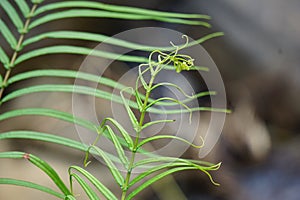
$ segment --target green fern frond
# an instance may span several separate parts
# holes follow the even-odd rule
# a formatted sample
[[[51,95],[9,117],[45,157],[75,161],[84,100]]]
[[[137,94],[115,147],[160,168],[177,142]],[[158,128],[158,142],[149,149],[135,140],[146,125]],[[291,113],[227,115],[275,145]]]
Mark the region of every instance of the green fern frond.
[[[187,25],[211,27],[207,20],[211,19],[208,15],[166,12],[126,6],[105,4],[101,2],[73,0],[54,2],[43,0],[31,0],[31,2],[23,0],[15,0],[14,3],[8,0],[0,0],[0,8],[8,18],[0,18],[0,32],[5,43],[0,44],[0,62],[5,73],[0,75],[0,107],[6,106],[7,102],[26,95],[37,95],[41,92],[55,92],[83,94],[115,102],[124,105],[137,135],[133,138],[122,125],[112,118],[105,118],[100,127],[92,122],[75,116],[70,113],[47,108],[12,108],[0,113],[0,122],[21,116],[44,116],[75,124],[94,132],[96,139],[94,143],[88,145],[81,142],[41,131],[31,130],[10,130],[0,133],[0,140],[9,139],[26,139],[52,143],[78,150],[86,153],[84,165],[88,163],[89,154],[102,158],[108,167],[112,176],[122,191],[122,200],[131,199],[151,184],[173,173],[184,170],[194,169],[202,171],[207,174],[212,181],[209,171],[216,170],[220,166],[201,161],[194,161],[157,156],[143,149],[144,144],[160,139],[175,139],[199,148],[182,138],[167,135],[155,136],[139,141],[139,135],[142,130],[155,124],[172,122],[175,120],[160,120],[149,122],[144,122],[145,112],[174,114],[201,111],[230,112],[224,109],[202,107],[190,108],[185,104],[195,99],[205,96],[216,95],[213,91],[202,92],[191,96],[185,93],[179,86],[169,83],[162,83],[154,85],[143,78],[143,74],[150,71],[153,75],[161,70],[174,70],[174,66],[178,73],[182,70],[201,70],[208,71],[208,67],[194,66],[188,56],[177,54],[180,49],[193,46],[224,34],[219,32],[209,34],[192,42],[175,46],[159,47],[135,43],[100,34],[79,30],[51,30],[41,31],[40,27],[54,21],[75,18],[95,18],[100,20],[106,18],[124,20],[144,21],[148,20]],[[29,61],[35,58],[54,54],[90,55],[118,61],[139,63],[150,68],[146,70],[140,66],[140,75],[137,81],[141,81],[147,93],[143,94],[136,89],[131,89],[111,79],[92,74],[63,69],[55,69],[50,67],[44,69],[30,70],[25,61]],[[8,178],[0,178],[0,184],[7,184],[27,187],[42,191],[61,199],[75,200],[72,183],[75,179],[90,199],[100,199],[89,183],[93,184],[98,191],[106,198],[110,200],[119,199],[108,188],[87,171],[77,166],[69,167],[70,188],[65,184],[57,173],[47,162],[32,154],[21,152],[0,152],[0,158],[24,159],[36,166],[48,176],[55,184],[59,190],[58,192],[41,185],[27,181]],[[159,59],[162,63],[157,64],[151,58],[131,55],[121,55],[113,52],[96,50],[78,45],[70,45],[65,39],[94,42],[102,42],[112,45],[145,52],[160,53]],[[51,84],[35,84],[14,89],[13,83],[40,77],[57,77],[74,80],[78,79],[101,84],[120,91],[120,96],[103,90],[80,85],[49,83]],[[167,97],[156,99],[150,98],[150,92],[161,86],[171,86],[180,91],[187,98],[181,101]],[[116,156],[108,153],[97,146],[98,139],[103,136],[112,141],[117,152]],[[163,162],[131,180],[129,175],[133,169],[158,162]],[[47,39],[61,40],[63,44],[46,46],[40,42]],[[138,152],[149,156],[142,161],[134,162],[134,154]],[[122,164],[127,171],[126,177],[120,172],[115,163]],[[153,106],[179,106],[164,111]],[[136,96],[135,101],[124,97],[125,92]],[[20,67],[22,63],[22,73],[16,73],[15,68]],[[153,176],[142,184],[138,185],[141,180]],[[140,111],[141,116],[136,116],[134,109]],[[130,159],[126,154],[127,150],[133,155]],[[33,33],[32,28],[36,34],[29,37],[29,33]],[[170,54],[162,52],[171,52]],[[130,187],[131,191],[127,191]]]

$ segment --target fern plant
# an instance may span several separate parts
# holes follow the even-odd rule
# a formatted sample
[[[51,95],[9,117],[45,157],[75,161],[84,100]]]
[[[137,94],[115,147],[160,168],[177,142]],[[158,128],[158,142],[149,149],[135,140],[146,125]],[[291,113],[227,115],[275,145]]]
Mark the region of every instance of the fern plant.
[[[32,115],[45,116],[76,124],[92,131],[98,135],[96,141],[91,145],[49,133],[32,130],[13,130],[0,133],[0,140],[9,139],[27,139],[53,143],[79,150],[85,153],[85,165],[87,165],[89,154],[102,157],[109,169],[114,179],[120,187],[122,200],[131,199],[151,184],[166,176],[179,171],[192,169],[199,170],[207,174],[215,185],[208,171],[219,169],[220,164],[213,164],[202,161],[160,156],[149,153],[142,147],[147,143],[161,139],[173,139],[190,144],[189,142],[179,137],[167,135],[158,135],[141,140],[140,134],[143,129],[154,124],[172,122],[172,120],[166,120],[145,122],[145,113],[150,112],[160,113],[162,111],[153,108],[154,105],[161,104],[168,106],[180,105],[188,112],[207,110],[222,112],[229,112],[225,109],[216,109],[203,107],[195,108],[190,108],[185,104],[188,100],[211,94],[210,92],[199,93],[191,97],[187,95],[187,101],[181,101],[168,97],[164,97],[157,99],[150,98],[151,92],[157,88],[166,84],[183,92],[179,86],[169,83],[154,84],[154,79],[161,70],[176,70],[178,73],[183,70],[199,70],[204,69],[193,66],[193,59],[187,55],[178,54],[180,49],[203,42],[211,38],[221,36],[223,33],[213,33],[203,37],[191,43],[180,46],[173,46],[169,48],[169,53],[163,52],[162,49],[115,39],[109,39],[110,44],[151,52],[149,58],[140,56],[120,55],[113,53],[94,50],[80,46],[64,45],[42,46],[26,52],[27,47],[49,38],[54,39],[67,39],[97,42],[105,42],[109,36],[94,33],[66,30],[39,32],[39,26],[55,20],[80,17],[99,18],[111,18],[133,20],[154,20],[172,23],[210,27],[206,20],[210,18],[205,15],[163,12],[132,7],[111,5],[93,1],[67,1],[55,2],[39,0],[33,0],[29,3],[24,0],[14,0],[16,1],[1,0],[0,5],[9,20],[0,19],[0,30],[6,44],[0,44],[0,59],[4,73],[0,75],[0,104],[2,108],[8,102],[25,95],[43,92],[53,92],[76,93],[94,96],[98,98],[110,99],[124,105],[135,131],[135,136],[130,136],[120,123],[112,118],[106,118],[99,127],[88,120],[79,118],[69,113],[48,108],[41,108],[35,107],[9,110],[0,113],[0,121],[20,116]],[[90,55],[111,59],[116,58],[120,61],[141,63],[137,83],[141,83],[145,91],[145,95],[137,88],[129,88],[110,79],[106,78],[99,79],[96,75],[65,69],[48,69],[28,70],[24,72],[12,75],[14,70],[23,62],[40,56],[52,54],[71,54]],[[29,153],[16,151],[0,152],[0,158],[25,159],[47,174],[59,190],[55,191],[50,188],[28,181],[9,178],[0,178],[0,184],[7,184],[23,186],[43,191],[60,199],[75,199],[72,180],[76,180],[86,193],[89,199],[101,199],[90,185],[92,184],[107,200],[118,199],[118,195],[109,190],[104,184],[85,169],[78,166],[69,167],[70,187],[65,183],[51,165],[37,156]],[[24,87],[8,92],[10,87],[17,82],[39,77],[48,77],[75,78],[98,83],[111,87],[116,87],[121,90],[120,97],[99,89],[95,90],[86,86],[75,86],[71,84],[43,84]],[[100,148],[97,143],[102,136],[111,140],[117,150],[117,156],[113,156]],[[151,163],[159,163],[154,167],[150,168],[132,179],[131,173],[135,168],[142,167]],[[135,155],[138,152],[145,154],[148,158],[135,162]],[[121,163],[126,170],[125,176],[116,168],[115,163]],[[38,34],[31,37],[26,36],[32,29],[36,29]],[[124,92],[135,95],[135,101],[126,98]],[[151,79],[147,82],[143,76],[149,72]],[[121,135],[116,134],[107,122],[114,126]],[[125,155],[125,148],[131,153],[130,158]],[[139,118],[134,114],[133,109],[139,110]],[[182,112],[182,109],[169,111],[171,113]],[[147,177],[152,177],[146,181],[139,183]]]

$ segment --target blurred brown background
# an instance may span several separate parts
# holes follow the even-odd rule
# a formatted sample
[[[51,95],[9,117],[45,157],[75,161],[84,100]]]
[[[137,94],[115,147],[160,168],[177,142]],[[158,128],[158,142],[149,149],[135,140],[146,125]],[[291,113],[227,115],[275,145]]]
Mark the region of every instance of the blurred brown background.
[[[250,1],[236,0],[221,0],[201,1],[197,0],[183,1],[176,0],[128,1],[113,0],[104,2],[122,5],[127,5],[169,11],[207,14],[212,16],[213,29],[208,31],[204,28],[149,21],[133,21],[110,19],[71,19],[52,22],[44,26],[40,27],[39,31],[60,29],[71,30],[83,30],[110,35],[116,34],[122,31],[134,28],[148,26],[156,26],[169,28],[182,32],[195,39],[213,31],[224,31],[226,36],[203,43],[203,45],[213,58],[221,73],[226,87],[229,107],[234,112],[227,117],[223,133],[217,145],[206,159],[216,162],[222,161],[222,167],[218,172],[213,174],[216,181],[220,183],[220,187],[213,186],[205,176],[196,172],[186,172],[175,175],[177,186],[171,178],[162,181],[153,188],[142,194],[141,199],[235,200],[296,200],[300,199],[300,156],[299,152],[300,111],[299,99],[300,93],[300,2],[296,0],[254,0]],[[55,146],[25,141],[1,141],[0,150],[23,150],[42,155],[49,163],[53,163],[64,178],[67,178],[66,171],[68,164],[82,164],[82,158],[79,153]],[[45,117],[26,117],[1,122],[0,131],[16,129],[31,129],[62,133],[68,136],[75,128],[57,120],[50,120],[44,123]],[[30,95],[1,107],[1,112],[11,108],[32,106],[37,107],[50,107],[67,111],[71,110],[71,95],[53,94],[46,96],[36,96]],[[76,69],[84,57],[68,55],[53,55],[36,59],[24,63],[12,73],[16,73],[27,70],[30,65],[32,69],[53,66],[57,68],[65,68]],[[40,182],[48,185],[49,180],[43,176],[38,176],[38,171],[23,162],[8,160],[0,160],[0,176],[22,178]],[[47,199],[43,194],[10,186],[0,186],[0,199],[37,199]],[[51,81],[57,83],[71,80],[36,79],[32,81]],[[98,177],[107,179],[105,168],[102,167]],[[117,78],[123,72],[111,70],[111,77]],[[50,40],[45,40],[38,45],[52,45],[54,41]],[[197,158],[197,153],[192,150],[187,153],[192,157]],[[79,43],[91,47],[97,44],[89,43]],[[34,29],[28,36],[37,34]],[[29,81],[21,84],[34,84]],[[58,97],[60,102],[53,103]],[[97,168],[90,169],[99,172]],[[172,193],[174,187],[177,192]],[[110,185],[115,186],[107,180]]]

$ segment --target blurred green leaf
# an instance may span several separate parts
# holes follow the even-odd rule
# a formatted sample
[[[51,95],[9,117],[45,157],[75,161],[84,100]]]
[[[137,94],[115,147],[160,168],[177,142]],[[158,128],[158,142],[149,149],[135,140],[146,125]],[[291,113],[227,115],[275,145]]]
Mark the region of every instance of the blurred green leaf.
[[[43,24],[56,20],[60,19],[73,18],[79,17],[81,18],[86,17],[107,18],[127,19],[128,20],[154,20],[166,22],[171,23],[181,24],[192,25],[199,25],[207,27],[211,26],[206,22],[193,20],[189,20],[177,18],[171,18],[159,16],[152,16],[141,14],[122,13],[120,12],[112,12],[99,10],[85,9],[69,9],[71,10],[62,11],[48,14],[39,18],[35,20],[30,24],[29,29],[31,29]]]
[[[63,120],[68,122],[77,124],[90,130],[96,132],[96,125],[91,122],[90,121],[78,118],[69,113],[56,110],[52,109],[42,108],[25,108],[23,109],[17,109],[6,112],[2,114],[0,114],[0,121],[11,118],[20,116],[33,115],[45,116],[52,117],[58,119]]]
[[[9,85],[19,81],[25,80],[31,78],[46,76],[47,77],[52,77],[73,78],[80,79],[88,81],[94,82],[108,86],[116,89],[121,90],[128,87],[111,79],[104,77],[100,77],[96,75],[88,73],[74,71],[72,70],[50,69],[42,69],[40,70],[34,70],[26,72],[21,73],[11,76],[7,83]],[[186,103],[198,98],[206,96],[216,95],[216,92],[212,91],[206,91],[195,94],[191,97],[193,98],[188,98],[181,101],[181,102]],[[177,105],[177,103],[171,102],[158,102],[155,104],[163,106],[172,106]],[[137,102],[141,103],[141,99],[145,99],[145,95],[138,93],[135,90],[135,95],[137,98]],[[150,103],[154,101],[154,99],[149,98],[148,100]],[[123,91],[126,92],[130,94],[132,94],[132,92],[127,90]]]
[[[95,132],[97,131],[97,125],[87,120],[76,117],[69,113],[56,110],[52,109],[42,108],[26,108],[22,109],[13,110],[0,114],[0,121],[2,121],[11,118],[21,116],[31,115],[35,115],[51,117],[79,125],[92,131]],[[133,147],[132,141],[128,133],[125,133],[125,129],[121,127],[121,125],[117,123],[113,120],[111,120],[114,124],[120,131],[125,139],[125,142],[124,139],[118,136],[116,136],[118,141],[119,141],[122,145],[127,147],[132,145]],[[112,138],[108,131],[104,131],[104,136],[112,140]]]
[[[26,1],[24,0],[15,0],[15,2],[21,11],[22,13],[25,18],[29,16],[28,15],[30,12],[30,10]]]
[[[39,41],[43,39],[51,38],[54,39],[74,39],[91,41],[98,42],[102,42],[114,45],[132,49],[137,49],[147,51],[151,51],[158,48],[158,47],[144,45],[131,42],[100,34],[76,31],[54,31],[52,32],[42,33],[38,35],[32,37],[25,40],[23,44],[23,47]]]
[[[14,91],[5,96],[1,101],[1,103],[3,103],[11,100],[18,97],[28,94],[32,94],[38,92],[66,92],[82,94],[89,95],[108,100],[118,103],[122,104],[123,102],[122,98],[120,96],[104,91],[84,86],[64,85],[50,84],[41,85],[33,86],[32,86]],[[230,113],[230,110],[226,109],[213,108],[209,107],[197,107],[195,108],[190,108],[190,110],[180,109],[173,109],[163,110],[155,108],[150,108],[149,107],[148,112],[168,114],[174,114],[191,112],[198,111],[206,111],[223,112]],[[125,100],[125,101],[130,107],[134,108],[138,108],[136,103],[130,100]]]
[[[27,139],[48,142],[60,145],[85,152],[89,150],[90,148],[91,147],[81,142],[76,141],[71,139],[55,135],[42,132],[32,131],[18,130],[16,131],[11,131],[5,132],[0,134],[0,140],[7,139]],[[107,153],[107,156],[112,160],[118,162],[119,160],[118,158],[111,154]],[[95,155],[99,155],[97,152],[92,149],[91,148],[90,152]]]
[[[167,17],[184,18],[189,18],[210,19],[210,16],[197,14],[187,14],[183,13],[167,12],[153,10],[134,7],[106,4],[98,2],[76,1],[63,1],[65,2],[60,2],[54,3],[40,7],[36,12],[36,15],[40,14],[47,11],[64,8],[75,8],[73,7],[90,8],[104,10],[116,12],[120,12],[137,14],[153,16]]]
[[[14,65],[20,64],[21,63],[32,58],[44,55],[57,54],[71,54],[88,55],[106,58],[108,59],[115,60],[133,62],[143,63],[143,62],[147,61],[147,58],[136,56],[123,55],[109,52],[106,51],[94,50],[90,48],[74,46],[62,45],[57,45],[59,46],[54,46],[39,48],[23,54],[18,57],[15,62]]]
[[[12,33],[3,21],[4,20],[0,19],[0,30],[2,34],[8,43],[9,45],[10,43],[11,48],[15,50],[17,45],[17,42],[13,34]]]
[[[28,181],[12,179],[10,178],[0,178],[0,184],[5,184],[19,186],[35,189],[49,194],[54,196],[60,199],[64,199],[65,197],[65,195],[57,192],[53,190],[50,188],[43,186],[39,184],[33,183]]]
[[[22,152],[0,152],[0,158],[8,158],[21,159],[25,159],[27,160],[39,168],[49,176],[55,184],[64,194],[65,195],[71,195],[71,193],[54,169],[46,162],[38,157],[34,155]],[[0,134],[0,138],[1,136],[3,134]]]
[[[1,0],[0,3],[0,5],[7,14],[15,26],[18,30],[20,32],[22,31],[23,27],[23,23],[17,12],[14,7],[10,4],[8,0]]]
[[[24,47],[33,43],[41,41],[41,40],[49,38],[54,39],[74,39],[91,41],[98,42],[102,42],[131,49],[136,50],[150,51],[157,50],[168,51],[172,51],[176,48],[172,46],[158,47],[160,46],[152,46],[139,44],[116,38],[100,34],[76,31],[53,31],[51,32],[41,33],[41,34],[33,36],[32,37],[27,39],[23,42],[22,47]],[[200,44],[210,39],[217,37],[219,37],[225,35],[221,32],[215,32],[217,33],[212,33],[202,37],[189,43],[186,47],[190,47],[195,45]],[[203,67],[195,67],[195,69],[200,70],[208,71],[208,69]],[[168,69],[172,67],[173,69],[173,66],[169,66]],[[181,46],[183,45],[178,45]]]
[[[52,134],[42,133],[44,132],[31,131],[20,130],[16,131],[11,131],[5,132],[0,134],[0,140],[7,139],[25,139],[36,140],[53,143],[61,145],[75,149],[83,151],[86,151],[88,148],[88,146],[84,144],[74,140],[58,136]]]
[[[84,86],[68,85],[48,84],[44,84],[46,85],[42,85],[32,86],[14,91],[10,93],[3,98],[1,102],[6,102],[15,98],[28,94],[30,94],[38,92],[67,92],[71,93],[84,94],[94,96],[108,100],[112,100],[115,102],[122,103],[122,99],[118,96],[109,92],[104,91],[100,90],[96,90],[93,88]]]
[[[2,64],[3,62],[4,68],[9,69],[9,62],[10,62],[8,57],[4,50],[3,50],[1,46],[0,47],[0,60]]]
[[[88,73],[77,71],[72,70],[54,69],[41,69],[39,70],[34,70],[17,74],[10,77],[8,81],[8,84],[12,84],[16,82],[32,78],[41,77],[45,77],[43,76],[50,77],[74,78],[89,81],[94,82],[115,88],[121,90],[127,87],[111,79],[104,77]]]

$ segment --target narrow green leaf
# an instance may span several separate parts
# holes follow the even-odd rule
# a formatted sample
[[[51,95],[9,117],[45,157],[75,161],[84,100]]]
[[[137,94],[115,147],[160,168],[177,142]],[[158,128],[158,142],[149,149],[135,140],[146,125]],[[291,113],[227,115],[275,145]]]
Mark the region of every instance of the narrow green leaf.
[[[116,89],[121,90],[127,87],[127,86],[121,84],[111,79],[104,77],[100,77],[96,75],[82,72],[79,72],[71,70],[67,70],[55,69],[51,70],[45,69],[46,70],[43,69],[39,70],[35,70],[27,72],[20,73],[13,76],[8,80],[8,85],[12,84],[19,81],[25,80],[31,78],[46,76],[47,77],[56,77],[71,78],[75,78],[89,81],[94,82],[108,86]],[[212,91],[204,91],[206,92],[201,92],[197,94],[193,95],[193,98],[188,98],[181,101],[181,102],[186,103],[198,98],[206,96],[216,95],[216,92]],[[177,105],[177,103],[171,102],[157,102],[157,105],[166,106],[172,106]],[[135,96],[138,97],[136,102],[141,104],[141,99],[145,99],[145,96],[142,94],[137,94],[135,91]],[[148,99],[150,103],[154,101],[154,100],[150,98]],[[126,93],[133,94],[131,93],[126,90],[123,92],[128,92]]]
[[[38,26],[46,23],[49,22],[60,19],[73,18],[79,17],[81,18],[86,17],[107,18],[127,19],[128,20],[153,20],[179,24],[194,25],[199,25],[207,27],[211,27],[210,26],[207,22],[192,20],[188,20],[177,18],[170,18],[158,16],[152,16],[140,14],[123,13],[113,12],[104,11],[88,9],[72,9],[70,10],[57,12],[46,15],[35,20],[30,24],[29,29],[31,29]]]
[[[100,192],[108,199],[111,200],[117,200],[117,197],[105,186],[96,178],[94,176],[84,169],[80,167],[76,166],[72,166],[71,165],[70,170],[75,170],[79,172],[89,180],[98,190]]]
[[[107,125],[106,124],[103,128],[103,132],[105,130],[107,130],[112,139],[113,143],[114,143],[114,147],[116,148],[120,161],[121,161],[125,168],[127,168],[129,163],[127,157],[126,158],[124,150],[117,137],[116,136],[116,135],[111,128]]]
[[[163,169],[170,168],[171,163],[165,163],[167,164],[163,164],[153,167],[142,173],[141,173],[135,177],[135,178],[131,180],[128,186],[129,189],[131,187],[141,180],[145,179],[148,176],[154,173]]]
[[[138,82],[139,80],[142,84],[145,90],[148,90],[149,88],[148,84],[147,83],[144,78],[144,73],[145,73],[147,72],[149,68],[147,68],[144,70],[142,70],[142,67],[148,64],[142,65],[142,64],[138,66],[138,73],[139,73],[136,83],[136,90],[138,90]]]
[[[109,163],[113,163],[110,161],[118,162],[121,160],[113,155],[108,153],[103,154],[105,153],[100,149],[101,150],[95,150],[91,148],[92,147],[82,143],[74,140],[59,136],[56,135],[33,131],[26,131],[22,130],[24,131],[13,131],[5,132],[0,134],[0,140],[7,139],[27,139],[48,142],[60,145],[85,152],[89,151],[91,154],[96,155],[103,157],[104,155],[106,163],[110,165],[110,166],[115,166],[112,168],[113,172],[113,175],[116,179],[120,185],[124,177],[120,177],[120,173],[114,171],[117,171],[115,165]],[[1,153],[0,154],[0,158],[22,158],[24,155],[24,153],[16,152],[3,152]],[[139,152],[148,153],[143,150],[141,150],[137,152]]]
[[[91,148],[93,148],[98,154],[99,155],[101,156],[107,165],[112,175],[116,181],[119,186],[121,187],[123,185],[124,181],[124,179],[121,174],[118,170],[114,163],[112,161],[106,154],[105,152],[96,146],[91,146]]]
[[[93,88],[82,86],[66,85],[49,84],[45,85],[33,86],[22,89],[16,90],[5,96],[1,101],[1,103],[3,103],[9,101],[13,99],[27,94],[31,94],[39,92],[65,92],[82,94],[89,95],[108,100],[113,101],[117,103],[123,104],[123,99],[119,96],[105,91],[97,90]],[[147,112],[170,114],[186,113],[187,111],[188,110],[177,109],[179,110],[173,109],[175,110],[162,110],[154,108],[149,108]],[[187,112],[202,111],[208,111],[221,112],[230,113],[230,110],[224,109],[205,107],[198,107],[196,108],[191,108],[189,109],[191,110]],[[128,105],[133,108],[138,109],[137,104],[134,102],[130,100],[125,100]]]
[[[213,38],[215,38],[223,36],[225,34],[222,32],[214,32],[216,33],[212,33],[202,37],[196,40],[194,40],[190,42],[186,45],[186,48],[189,47],[199,44],[203,43],[204,42]],[[200,68],[202,69],[196,69],[198,70],[202,70],[207,71],[207,67],[206,69],[202,67]],[[179,48],[183,46],[184,45],[186,44],[184,44],[177,47],[179,47]],[[174,50],[172,49],[170,48],[170,50]]]
[[[225,34],[222,32],[214,32],[216,33],[211,33],[200,38],[192,41],[187,44],[184,44],[178,45],[178,48],[186,48],[191,47],[196,45],[201,44],[208,40],[219,37],[223,36]],[[208,71],[210,70],[206,67],[200,66],[194,66],[189,70],[195,70]],[[168,47],[157,48],[154,50],[170,51],[174,51],[176,48],[173,46]],[[168,65],[163,67],[165,69],[169,69],[167,70],[173,69],[174,71],[174,66],[173,66]]]
[[[2,100],[2,103],[27,94],[31,94],[39,92],[66,92],[71,93],[84,94],[89,95],[108,100],[111,100],[118,103],[122,103],[122,99],[119,96],[112,94],[109,92],[99,90],[95,90],[94,88],[84,86],[66,85],[50,84],[46,84],[44,85],[32,86],[14,91],[5,96]]]
[[[67,187],[61,179],[57,173],[48,163],[34,155],[30,154],[27,156],[29,156],[28,160],[32,163],[38,167],[48,175],[58,187],[65,195],[71,195],[71,193]]]
[[[137,129],[139,129],[139,123],[135,115],[131,109],[129,105],[129,100],[124,97],[123,92],[124,91],[129,89],[133,91],[133,89],[131,88],[126,88],[122,90],[121,90],[120,94],[123,101],[123,105],[124,105],[126,110],[131,122],[134,129],[138,132],[141,131]]]
[[[70,70],[52,69],[54,70],[42,69],[40,70],[34,70],[17,74],[13,76],[8,80],[8,84],[12,84],[13,83],[31,78],[46,76],[47,77],[58,77],[80,79],[89,81],[94,82],[115,88],[121,90],[127,87],[111,79],[104,77],[100,77],[97,75],[92,74],[78,71]]]
[[[151,91],[156,89],[157,88],[164,86],[167,86],[172,87],[176,89],[186,97],[189,98],[193,98],[193,96],[186,94],[186,93],[182,88],[175,84],[167,82],[161,82],[155,85],[151,88]]]
[[[72,115],[68,113],[52,109],[40,108],[27,108],[23,109],[19,109],[6,112],[0,115],[0,121],[11,118],[20,116],[33,115],[47,116],[66,121],[72,123],[74,123],[90,130],[95,132],[97,130],[96,125],[89,121],[75,117]],[[123,146],[127,146],[128,142],[128,141],[124,142],[123,138],[117,137],[118,140]],[[104,131],[104,136],[110,139],[112,139],[110,135],[107,131]],[[129,135],[128,137],[124,139],[128,139]],[[124,131],[121,129],[123,132],[124,135]]]
[[[107,117],[109,118],[106,118],[102,121],[101,126],[101,127],[108,121],[110,121],[118,130],[122,135],[124,138],[130,150],[131,149],[133,148],[133,143],[132,139],[129,134],[123,127],[120,123],[115,120],[116,119],[111,118]]]
[[[218,164],[207,167],[208,166],[201,166],[197,164],[193,163],[193,160],[191,161],[184,159],[179,159],[172,162],[164,163],[153,167],[142,173],[137,176],[130,182],[129,187],[133,186],[135,184],[141,180],[145,179],[148,176],[152,174],[161,170],[166,169],[182,167],[192,167],[201,171],[208,175],[208,176],[213,183],[215,184],[215,183],[212,179],[211,175],[207,172],[210,171],[219,169],[220,165],[220,163]]]
[[[53,190],[50,188],[43,186],[39,184],[34,183],[22,180],[18,180],[9,178],[0,178],[0,184],[5,184],[19,186],[35,189],[49,194],[54,196],[60,199],[64,199],[65,197],[65,195],[57,192]]]
[[[158,102],[165,101],[165,100],[174,102],[182,106],[188,111],[189,111],[190,115],[189,116],[189,122],[191,123],[192,114],[192,110],[184,103],[176,99],[169,97],[161,97],[163,98],[159,98],[148,104],[145,109],[146,110],[154,105]]]
[[[13,158],[20,159],[24,157],[24,152],[11,151],[9,152],[0,152],[0,158]]]
[[[157,99],[156,99],[152,102],[147,105],[146,109],[150,108],[151,107],[157,103],[163,101],[171,101],[176,103],[184,107],[185,109],[190,110],[190,108],[186,105],[180,101],[176,99],[169,97],[162,97]]]
[[[34,155],[22,152],[0,152],[0,158],[10,158],[21,159],[21,158],[25,159],[29,161],[33,164],[39,168],[48,175],[55,184],[64,194],[65,195],[71,195],[71,193],[61,179],[54,169],[46,162],[38,157]],[[0,137],[2,135],[1,133]]]
[[[137,162],[133,167],[143,166],[148,167],[144,165],[158,163],[164,163],[154,167],[150,168],[148,171],[154,172],[161,169],[165,166],[165,168],[168,167],[189,166],[192,167],[201,171],[207,175],[212,183],[215,185],[220,185],[214,181],[212,177],[208,171],[214,171],[219,169],[221,165],[221,163],[215,164],[199,160],[195,160],[179,158],[167,157],[155,157],[153,158],[145,159]],[[140,180],[138,180],[133,183],[135,183]],[[146,170],[145,175],[147,172]]]
[[[1,73],[0,76],[0,88],[2,88],[3,80]]]
[[[166,176],[179,171],[188,170],[197,169],[194,167],[179,167],[177,168],[171,169],[161,173],[148,180],[136,188],[127,196],[126,200],[130,200],[144,189],[155,182],[165,177]]]
[[[159,156],[155,156],[150,158],[144,159],[139,161],[134,164],[133,168],[141,166],[144,166],[148,164],[163,163],[172,163],[177,162],[188,163],[192,165],[193,164],[200,166],[206,169],[209,169],[215,166],[215,164],[212,164],[212,163],[200,160],[195,160],[179,158],[173,157]]]
[[[63,45],[57,45],[59,46],[54,46],[46,47],[30,51],[21,55],[16,59],[15,64],[16,65],[29,59],[43,55],[56,54],[70,54],[89,55],[99,57],[107,58],[107,59],[123,61],[143,63],[147,61],[147,58],[143,57],[136,56],[122,55],[105,51],[95,50],[94,50],[90,48],[73,46]]]
[[[192,101],[193,100],[203,97],[207,96],[211,96],[216,95],[216,92],[214,91],[203,91],[205,92],[200,92],[196,94],[195,94],[189,98],[182,100],[180,101],[183,103],[187,103]]]
[[[90,130],[95,132],[96,130],[96,125],[91,122],[87,120],[81,119],[73,116],[73,115],[66,112],[64,112],[52,109],[42,108],[27,108],[23,109],[18,109],[9,111],[4,113],[0,115],[0,121],[11,118],[20,116],[33,115],[45,116],[52,117],[58,119],[63,120],[68,122],[77,124]]]
[[[41,85],[37,86],[34,86],[14,91],[9,94],[2,99],[1,102],[3,103],[18,97],[28,94],[32,94],[38,92],[65,92],[83,94],[94,96],[105,99],[113,101],[118,103],[122,103],[122,99],[118,96],[105,91],[97,90],[96,90],[92,88],[83,86],[65,85]],[[132,106],[134,105],[132,102]]]
[[[1,63],[3,63],[5,69],[9,69],[9,62],[10,62],[8,57],[5,52],[0,45],[0,59]]]
[[[98,2],[76,1],[63,1],[65,2],[61,2],[49,4],[41,7],[36,11],[36,15],[40,14],[47,11],[55,10],[55,9],[80,7],[85,8],[90,8],[104,10],[116,12],[121,12],[146,15],[155,16],[165,17],[186,18],[197,18],[210,19],[210,17],[206,15],[194,14],[177,13],[173,12],[168,12],[158,11],[140,8],[124,6],[120,6],[116,5],[106,4]]]
[[[156,136],[152,136],[145,139],[140,142],[137,147],[138,148],[142,147],[143,145],[149,142],[161,139],[173,139],[178,140],[187,144],[195,148],[200,148],[204,145],[203,144],[200,146],[196,145],[192,143],[187,140],[180,137],[169,135],[154,135]],[[202,143],[204,143],[203,139],[202,138]]]
[[[144,45],[123,40],[100,34],[91,33],[76,31],[55,31],[51,32],[43,33],[40,34],[27,39],[23,42],[22,47],[24,47],[31,44],[39,41],[43,39],[51,38],[56,39],[75,39],[91,41],[98,42],[103,42],[105,43],[132,49],[135,50],[151,51],[155,50],[168,51],[172,51],[176,48],[172,46],[161,47],[155,46]],[[215,33],[209,34],[200,38],[189,43],[186,47],[190,47],[195,45],[200,44],[210,39],[217,37],[219,37],[225,35],[221,32],[219,32]],[[208,71],[206,67],[196,67],[197,70],[201,70]],[[168,66],[170,67],[175,68],[172,66]],[[183,45],[179,45],[177,46],[181,46]]]
[[[159,171],[164,169],[168,169],[178,167],[184,167],[188,166],[191,167],[193,166],[187,163],[183,163],[183,162],[181,163],[166,163],[153,167],[142,173],[141,173],[138,175],[131,181],[130,182],[128,187],[130,188],[131,187],[138,182],[145,179],[146,177],[155,173]]]
[[[17,42],[14,36],[6,25],[3,21],[4,20],[0,19],[0,30],[2,34],[8,43],[9,45],[10,43],[11,48],[15,50],[17,45]]]
[[[21,11],[24,17],[27,18],[29,13],[30,13],[30,9],[29,9],[28,5],[25,0],[15,0],[15,2]]]
[[[55,134],[49,134],[41,132],[31,131],[27,131],[23,130],[25,131],[11,131],[3,133],[0,134],[0,140],[7,139],[25,139],[36,140],[40,141],[53,143],[61,145],[82,151],[86,151],[88,148],[88,146],[84,144],[77,141],[62,137],[54,135]]]
[[[141,94],[140,96],[138,89],[135,89],[135,96],[139,111],[141,112],[143,107],[143,103],[141,98]]]
[[[85,192],[87,195],[89,199],[90,200],[100,200],[100,199],[97,195],[92,189],[81,177],[74,173],[71,173],[70,176],[70,184],[72,188],[73,181],[72,177],[73,178],[78,182],[81,187]]]
[[[11,20],[15,26],[18,30],[20,32],[22,31],[23,27],[23,23],[21,19],[18,14],[14,8],[9,2],[10,1],[5,0],[1,0],[0,3],[0,4]]]
[[[132,49],[148,51],[151,51],[160,47],[148,46],[123,40],[115,38],[100,34],[91,33],[75,31],[54,31],[52,32],[42,33],[42,34],[34,36],[25,40],[23,44],[23,48],[24,47],[28,45],[39,41],[43,39],[51,38],[58,39],[75,39],[91,41],[98,42],[102,42],[114,45]],[[159,48],[163,48],[165,47],[161,47]]]
[[[70,147],[70,148],[79,150],[85,152],[91,147],[83,143],[70,139],[52,134],[42,133],[44,132],[28,131],[8,131],[10,132],[5,132],[0,134],[0,140],[7,139],[26,139],[35,140],[52,143],[65,146],[66,147]],[[117,162],[119,159],[113,155],[107,153],[108,157],[112,160]],[[98,156],[97,152],[92,149],[91,148],[91,153]]]
[[[209,111],[216,112],[227,113],[231,113],[231,110],[222,108],[218,108],[204,107],[199,107],[189,108],[189,110],[185,109],[172,109],[164,110],[153,108],[152,107],[148,109],[148,112],[152,113],[163,114],[173,114],[188,113],[200,111]]]
[[[156,121],[151,121],[147,123],[142,126],[142,129],[144,129],[152,125],[162,123],[168,123],[176,121],[174,120],[154,120]]]

